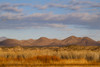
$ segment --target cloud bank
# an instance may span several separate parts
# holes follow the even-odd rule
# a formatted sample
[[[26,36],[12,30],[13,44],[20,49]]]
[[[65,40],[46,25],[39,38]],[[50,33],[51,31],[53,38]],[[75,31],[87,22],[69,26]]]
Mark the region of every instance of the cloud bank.
[[[10,3],[0,4],[0,29],[20,29],[33,27],[34,28],[44,27],[57,28],[64,28],[68,25],[73,25],[78,28],[95,29],[100,29],[100,8],[99,10],[100,6],[100,3],[89,1],[72,0],[66,4],[58,3],[40,4],[34,5],[26,3],[20,3],[12,4]],[[42,13],[41,9],[42,10],[47,10],[51,8],[55,8],[54,9],[56,8],[60,10],[60,11],[55,11],[60,13],[61,9],[65,9],[62,11],[66,12],[62,14],[57,14],[53,12],[55,10],[51,9],[52,13],[50,12]],[[27,7],[28,8],[35,9],[29,13],[25,14],[25,10],[23,10]],[[37,12],[34,11],[36,10]],[[69,9],[69,13],[68,11]]]
[[[64,27],[64,25],[77,25],[77,26],[79,25],[85,28],[90,29],[100,29],[99,24],[100,26],[100,14],[96,14],[82,13],[78,13],[64,14],[60,14],[46,13],[34,13],[30,15],[25,15],[21,13],[17,14],[11,13],[6,13],[1,15],[0,14],[0,18],[5,19],[5,20],[0,23],[0,28],[8,28],[12,27],[10,28],[25,27],[37,27],[35,26],[39,27],[37,26],[44,27],[49,27],[47,26],[52,27],[57,27],[61,28],[59,27]]]

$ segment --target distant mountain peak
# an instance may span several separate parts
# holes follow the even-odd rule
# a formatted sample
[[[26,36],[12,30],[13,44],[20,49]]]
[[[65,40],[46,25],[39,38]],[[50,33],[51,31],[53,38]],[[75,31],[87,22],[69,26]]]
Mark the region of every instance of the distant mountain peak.
[[[37,39],[37,41],[45,41],[50,40],[48,38],[44,37],[39,37],[41,38]]]
[[[7,39],[9,38],[4,37],[0,37],[0,41],[2,41]]]
[[[41,37],[38,39],[49,39],[46,37]]]
[[[76,40],[80,38],[81,37],[71,36],[67,38],[62,41],[67,41],[72,40],[70,41],[75,40]]]
[[[67,37],[71,39],[77,38],[79,37],[73,36],[69,36],[71,37]]]
[[[2,36],[4,37],[0,37],[1,38],[8,38],[6,37]]]
[[[69,36],[71,37],[67,37],[70,38],[76,38],[76,36]]]

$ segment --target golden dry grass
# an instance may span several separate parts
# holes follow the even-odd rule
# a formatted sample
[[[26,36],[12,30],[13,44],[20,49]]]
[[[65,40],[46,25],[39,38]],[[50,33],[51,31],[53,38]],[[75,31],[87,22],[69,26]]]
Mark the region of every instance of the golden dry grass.
[[[74,46],[71,46],[67,47],[23,47],[25,48],[19,47],[10,47],[12,48],[6,47],[2,47],[0,51],[0,64],[99,64],[100,60],[100,53],[99,49],[100,51],[99,47],[91,47],[93,46],[89,47],[91,46],[87,47],[80,46],[72,47]]]

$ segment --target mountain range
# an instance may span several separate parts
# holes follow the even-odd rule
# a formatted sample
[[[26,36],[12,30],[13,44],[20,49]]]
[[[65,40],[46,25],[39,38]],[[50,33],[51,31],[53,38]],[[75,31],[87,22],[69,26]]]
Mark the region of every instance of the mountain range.
[[[51,39],[44,37],[38,38],[40,39],[36,39],[22,40],[10,39],[6,39],[2,40],[2,38],[0,38],[1,42],[0,40],[0,46],[62,46],[75,45],[88,46],[99,46],[100,45],[100,41],[96,41],[88,37],[81,37],[71,36],[62,40],[55,39]]]

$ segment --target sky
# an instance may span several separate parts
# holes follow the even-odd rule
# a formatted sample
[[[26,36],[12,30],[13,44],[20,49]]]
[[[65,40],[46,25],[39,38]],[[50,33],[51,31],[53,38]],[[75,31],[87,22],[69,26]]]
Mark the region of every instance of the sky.
[[[68,37],[70,36],[85,37],[89,37],[95,40],[100,40],[100,0],[0,0],[0,37],[5,37],[19,39],[31,39],[29,38],[36,39],[42,37],[55,38],[59,39],[63,39]]]

